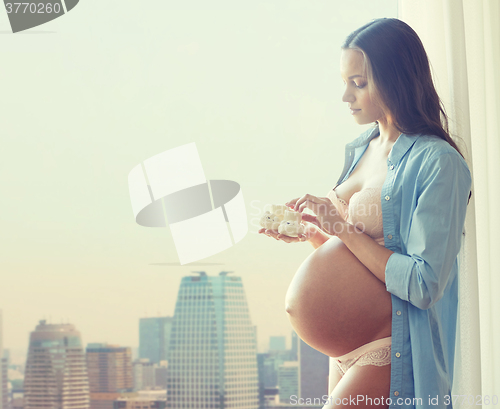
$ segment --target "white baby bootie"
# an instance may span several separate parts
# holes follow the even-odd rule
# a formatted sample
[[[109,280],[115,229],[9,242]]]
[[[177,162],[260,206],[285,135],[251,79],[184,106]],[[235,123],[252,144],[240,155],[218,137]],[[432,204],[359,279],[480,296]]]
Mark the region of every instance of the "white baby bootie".
[[[298,237],[299,234],[304,234],[304,226],[305,225],[301,224],[302,218],[302,213],[293,211],[285,210],[284,218],[281,222],[278,228],[278,233],[291,237]]]
[[[262,217],[260,221],[260,225],[266,229],[277,230],[280,224],[284,218],[285,212],[288,208],[284,205],[271,205],[271,211],[266,211]]]

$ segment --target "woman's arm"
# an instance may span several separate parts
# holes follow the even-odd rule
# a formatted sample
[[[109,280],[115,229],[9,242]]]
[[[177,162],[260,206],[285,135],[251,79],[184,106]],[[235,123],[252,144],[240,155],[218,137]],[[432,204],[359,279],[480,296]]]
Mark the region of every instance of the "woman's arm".
[[[419,194],[411,218],[404,228],[406,254],[394,253],[386,263],[386,287],[389,292],[421,309],[428,309],[441,299],[447,286],[460,250],[467,207],[467,202],[472,180],[470,172],[465,161],[456,153],[447,152],[427,159],[419,172],[416,184]]]
[[[321,229],[316,227],[316,231],[315,234],[310,237],[309,241],[315,250],[319,247],[332,237],[326,233],[321,230]]]
[[[366,234],[362,232],[354,226],[346,222],[341,229],[338,229],[337,235],[366,268],[372,272],[378,279],[385,283],[385,275],[386,265],[389,258],[394,252],[377,243],[376,241]]]
[[[305,213],[302,214],[302,219],[311,223],[310,229],[315,228],[316,232],[309,237],[308,241],[310,242],[314,249],[316,249],[326,242],[333,236],[323,231],[315,216]],[[331,201],[331,196],[334,195],[332,188],[328,193],[326,197],[328,197]],[[295,204],[296,199],[287,203],[287,205]]]

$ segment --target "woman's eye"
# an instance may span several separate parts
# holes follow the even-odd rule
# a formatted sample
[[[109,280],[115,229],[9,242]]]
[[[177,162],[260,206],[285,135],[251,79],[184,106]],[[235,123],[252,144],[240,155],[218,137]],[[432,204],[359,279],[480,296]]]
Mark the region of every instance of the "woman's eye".
[[[357,84],[353,81],[352,82],[352,83],[356,88],[361,89],[363,88],[368,84],[364,83],[363,83],[359,85]],[[344,81],[341,82],[346,86],[348,84]]]

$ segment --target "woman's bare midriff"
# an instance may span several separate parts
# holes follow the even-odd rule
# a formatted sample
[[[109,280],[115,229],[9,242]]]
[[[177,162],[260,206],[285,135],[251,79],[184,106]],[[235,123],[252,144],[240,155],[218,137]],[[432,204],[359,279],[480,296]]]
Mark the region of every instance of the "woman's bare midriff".
[[[315,250],[301,265],[294,276],[287,292],[285,303],[290,322],[300,338],[317,350],[331,357],[341,356],[365,344],[378,339],[391,336],[391,322],[392,312],[391,295],[386,289],[385,284],[366,268],[338,237],[333,236]],[[345,200],[366,186],[380,186],[384,182],[386,174],[386,161],[390,147],[378,148],[374,138],[349,177],[336,191],[337,195]]]
[[[373,340],[391,336],[391,317],[392,309],[390,293],[386,290],[385,285],[364,266],[338,237],[334,236],[318,248],[302,263],[292,280],[286,296],[286,308],[290,321],[298,336],[309,345],[328,356],[337,357],[345,354]]]

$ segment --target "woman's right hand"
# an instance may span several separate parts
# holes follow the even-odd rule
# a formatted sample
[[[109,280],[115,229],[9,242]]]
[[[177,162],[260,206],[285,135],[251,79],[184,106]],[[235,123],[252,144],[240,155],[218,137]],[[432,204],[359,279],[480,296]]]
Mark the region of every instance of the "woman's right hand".
[[[287,243],[302,242],[308,241],[317,231],[317,227],[313,225],[307,224],[304,229],[304,234],[301,234],[297,237],[290,237],[280,233],[276,230],[267,229],[262,227],[258,232],[260,234],[264,234],[277,240],[283,241]]]
[[[301,242],[308,241],[316,234],[319,228],[319,223],[315,216],[304,213],[302,213],[302,220],[307,222],[304,226],[304,234],[302,234],[297,237],[290,237],[280,233],[276,230],[262,228],[257,232],[260,234],[265,234],[270,237],[273,237],[274,239],[283,241],[287,243]]]

